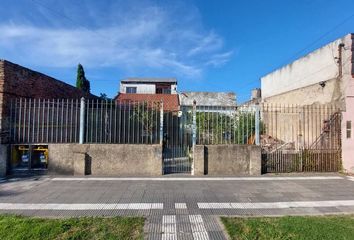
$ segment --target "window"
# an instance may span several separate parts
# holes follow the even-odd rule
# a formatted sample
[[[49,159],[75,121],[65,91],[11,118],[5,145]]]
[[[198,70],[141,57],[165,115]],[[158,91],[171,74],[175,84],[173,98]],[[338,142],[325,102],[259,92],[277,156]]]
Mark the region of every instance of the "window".
[[[351,130],[352,126],[351,121],[347,121],[346,124],[346,138],[349,139],[351,138]]]
[[[137,87],[126,87],[126,93],[136,93],[137,91]]]
[[[157,85],[156,88],[156,94],[171,94],[171,86],[169,85],[165,85],[159,84],[161,85]]]

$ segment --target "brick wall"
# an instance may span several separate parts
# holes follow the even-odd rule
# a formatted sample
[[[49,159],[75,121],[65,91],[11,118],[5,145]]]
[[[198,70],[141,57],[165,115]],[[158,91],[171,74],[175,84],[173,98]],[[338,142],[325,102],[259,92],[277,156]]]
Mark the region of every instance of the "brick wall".
[[[8,131],[7,127],[8,125],[8,120],[7,118],[8,114],[9,100],[12,98],[17,98],[21,97],[26,98],[65,98],[74,99],[83,97],[92,98],[97,97],[93,95],[85,93],[75,87],[43,74],[10,62],[5,60],[0,60],[0,143],[6,143],[6,138]]]

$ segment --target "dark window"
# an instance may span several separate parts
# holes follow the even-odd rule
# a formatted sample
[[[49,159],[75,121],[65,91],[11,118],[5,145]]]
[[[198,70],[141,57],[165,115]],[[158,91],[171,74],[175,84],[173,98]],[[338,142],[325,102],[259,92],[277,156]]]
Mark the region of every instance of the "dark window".
[[[346,138],[349,139],[351,138],[351,130],[352,126],[351,121],[347,121],[346,124]]]
[[[171,85],[158,84],[157,86],[156,84],[156,93],[159,94],[171,94]]]
[[[136,93],[137,91],[137,87],[126,87],[126,93]]]

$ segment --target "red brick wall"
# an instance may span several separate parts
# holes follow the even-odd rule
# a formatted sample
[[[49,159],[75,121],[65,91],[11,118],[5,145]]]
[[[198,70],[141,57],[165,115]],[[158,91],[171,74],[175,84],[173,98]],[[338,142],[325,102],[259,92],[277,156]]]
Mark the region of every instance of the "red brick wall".
[[[0,60],[0,142],[6,142],[7,128],[7,120],[9,99],[22,97],[25,98],[44,98],[48,99],[63,98],[75,99],[83,97],[94,98],[97,96],[85,93],[75,87],[53,78],[43,74],[10,62],[5,60]]]

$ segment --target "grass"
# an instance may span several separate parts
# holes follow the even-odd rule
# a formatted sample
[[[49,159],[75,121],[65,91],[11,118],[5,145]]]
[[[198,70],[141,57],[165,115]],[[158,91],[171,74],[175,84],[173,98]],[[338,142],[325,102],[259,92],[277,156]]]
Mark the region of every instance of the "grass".
[[[246,239],[249,240],[290,239],[306,239],[317,240],[315,239],[325,240],[354,239],[354,215],[338,215],[336,216],[298,216],[276,217],[266,217],[258,218],[254,217],[250,218],[228,218],[224,217],[221,219],[231,239],[236,240]]]
[[[104,218],[94,217],[72,218],[55,219],[35,218],[7,215],[0,215],[0,239],[3,240],[38,239],[42,240],[49,239],[62,240],[67,239],[74,240],[93,239],[97,240],[104,239],[143,239],[143,231],[144,219],[136,217],[120,217]]]

